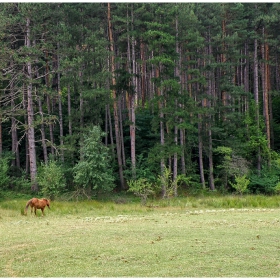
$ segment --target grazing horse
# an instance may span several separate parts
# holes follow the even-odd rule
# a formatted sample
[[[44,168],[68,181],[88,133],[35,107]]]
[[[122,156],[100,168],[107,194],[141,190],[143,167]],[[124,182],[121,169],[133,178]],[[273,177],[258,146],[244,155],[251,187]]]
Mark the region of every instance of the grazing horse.
[[[32,198],[26,203],[25,212],[25,216],[27,212],[27,210],[30,204],[31,210],[31,215],[34,207],[34,212],[37,217],[36,212],[37,209],[41,209],[43,217],[44,215],[44,209],[47,205],[50,210],[50,200],[49,200],[45,198],[40,199],[36,198]]]

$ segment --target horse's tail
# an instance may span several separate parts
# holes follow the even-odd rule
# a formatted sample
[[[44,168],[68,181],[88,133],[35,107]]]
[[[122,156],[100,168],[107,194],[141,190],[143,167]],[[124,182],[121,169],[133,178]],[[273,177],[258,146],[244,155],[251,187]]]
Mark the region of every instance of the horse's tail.
[[[24,213],[26,216],[27,211],[29,206],[32,201],[32,199],[30,199],[26,204]]]

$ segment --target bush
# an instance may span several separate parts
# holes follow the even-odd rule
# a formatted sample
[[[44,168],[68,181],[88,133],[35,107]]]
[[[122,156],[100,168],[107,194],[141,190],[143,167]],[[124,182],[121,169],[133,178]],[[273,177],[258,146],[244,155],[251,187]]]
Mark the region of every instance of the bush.
[[[165,166],[164,167],[163,174],[159,175],[157,180],[157,184],[160,189],[163,185],[165,189],[163,195],[164,198],[168,198],[173,197],[178,195],[178,188],[182,186],[183,185],[190,186],[194,186],[196,182],[192,182],[191,177],[192,176],[187,177],[183,174],[179,174],[176,179],[176,180],[173,179],[173,175],[170,169]]]
[[[242,175],[244,176],[235,176],[235,182],[236,182],[235,184],[231,182],[230,183],[233,188],[238,192],[236,193],[243,194],[247,191],[248,186],[250,182],[251,181],[247,179],[246,175]]]
[[[141,202],[144,206],[145,205],[149,196],[154,195],[155,195],[156,191],[156,189],[147,179],[143,178],[140,178],[136,180],[132,180],[128,181],[129,188],[128,192],[132,192],[137,196],[141,198]]]
[[[9,186],[10,178],[8,174],[9,168],[9,158],[7,157],[1,156],[0,159],[0,187],[1,189],[5,189]]]
[[[220,146],[216,148],[215,147],[214,152],[218,155],[220,163],[220,164],[217,165],[218,174],[219,178],[215,178],[218,183],[219,181],[221,186],[225,186],[226,190],[228,187],[228,183],[232,184],[231,183],[230,180],[233,179],[233,176],[237,177],[241,177],[245,176],[249,174],[249,163],[246,159],[239,155],[237,155],[233,149],[229,147]]]
[[[254,193],[276,194],[279,193],[280,177],[280,157],[278,156],[277,158],[272,160],[270,166],[264,166],[260,173],[261,174],[252,174],[250,178],[250,182],[249,189]]]
[[[31,184],[30,180],[25,178],[24,173],[23,174],[21,177],[12,177],[12,182],[13,190],[16,191],[20,191],[22,193],[30,193],[31,191]]]
[[[81,148],[81,158],[80,160],[73,169],[74,177],[74,181],[77,185],[85,190],[90,194],[92,190],[97,191],[111,191],[114,187],[114,180],[113,173],[110,156],[109,155],[109,149],[102,143],[101,138],[105,135],[98,126],[94,126],[87,134],[84,134],[84,140],[83,144]]]
[[[51,159],[46,164],[42,163],[41,164],[40,168],[38,170],[37,182],[41,188],[40,192],[45,196],[49,197],[53,200],[57,195],[61,193],[64,188],[65,188],[66,182],[62,169],[62,168],[55,160]]]
[[[157,177],[156,179],[155,171],[152,166],[152,165],[148,160],[148,159],[144,157],[143,153],[139,154],[141,155],[136,156],[136,168],[135,173],[134,175],[133,173],[131,161],[130,159],[127,159],[126,164],[127,164],[127,168],[124,170],[124,174],[126,179],[129,180],[132,178],[135,180],[136,179],[145,178],[149,180],[151,182],[156,182]],[[135,178],[134,177],[135,174]]]

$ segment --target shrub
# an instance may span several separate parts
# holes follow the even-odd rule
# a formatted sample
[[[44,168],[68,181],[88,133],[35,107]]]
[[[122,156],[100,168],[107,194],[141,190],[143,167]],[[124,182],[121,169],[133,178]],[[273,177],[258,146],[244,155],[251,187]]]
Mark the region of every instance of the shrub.
[[[55,160],[51,159],[46,164],[42,163],[38,171],[37,181],[39,185],[41,188],[40,192],[45,196],[49,197],[53,199],[65,188],[66,182],[62,169],[62,168]]]
[[[242,175],[244,176],[235,176],[235,182],[237,183],[234,183],[230,182],[231,186],[238,192],[236,193],[243,194],[247,191],[249,183],[251,182],[249,181],[251,180],[247,179],[246,175]]]
[[[109,149],[102,143],[101,138],[105,135],[98,126],[94,126],[87,134],[84,134],[84,140],[83,144],[81,148],[81,158],[79,162],[74,166],[73,171],[74,177],[74,181],[79,187],[84,189],[90,194],[92,190],[97,191],[111,191],[114,186],[113,181],[114,183],[113,171],[111,165],[111,159],[109,155]]]
[[[20,177],[12,177],[12,182],[13,190],[15,191],[19,191],[23,193],[30,193],[31,190],[30,186],[31,186],[30,180],[25,178],[24,174],[25,174],[23,171],[23,175]]]
[[[5,189],[9,186],[10,178],[8,174],[9,168],[9,158],[7,157],[1,156],[0,159],[0,187],[1,189]]]
[[[269,166],[263,166],[263,167],[259,174],[252,174],[250,178],[250,183],[249,188],[252,192],[257,193],[275,194],[279,193],[280,177],[280,158],[278,155],[276,158],[271,161],[271,165]]]
[[[168,198],[179,195],[178,194],[178,188],[182,186],[183,184],[189,186],[194,186],[194,182],[191,181],[191,176],[187,177],[183,174],[179,174],[175,180],[173,178],[172,172],[168,167],[164,166],[163,174],[162,174],[158,176],[157,184],[160,189],[163,185],[165,189],[165,193],[163,193],[163,198]]]
[[[145,205],[149,196],[154,195],[156,192],[156,187],[154,187],[152,183],[150,183],[147,179],[143,178],[140,178],[136,180],[132,180],[128,181],[129,188],[128,192],[133,192],[135,195],[140,197],[141,199],[141,203]]]
[[[153,170],[153,166],[152,165],[148,160],[148,159],[144,157],[143,153],[141,154],[136,156],[136,167],[135,174],[133,174],[132,166],[130,158],[129,160],[128,158],[126,162],[127,164],[127,169],[125,170],[124,171],[125,178],[128,180],[132,179],[130,178],[136,179],[145,178],[149,180],[151,182],[156,182],[156,179],[155,170]]]
[[[227,188],[229,182],[231,185],[230,179],[233,179],[233,176],[238,177],[242,177],[248,175],[249,171],[249,163],[246,159],[241,156],[237,155],[233,149],[229,147],[220,146],[216,148],[215,147],[214,152],[219,155],[220,159],[220,164],[217,165],[218,174],[220,178],[215,180],[222,182],[221,183],[221,185],[223,185]]]

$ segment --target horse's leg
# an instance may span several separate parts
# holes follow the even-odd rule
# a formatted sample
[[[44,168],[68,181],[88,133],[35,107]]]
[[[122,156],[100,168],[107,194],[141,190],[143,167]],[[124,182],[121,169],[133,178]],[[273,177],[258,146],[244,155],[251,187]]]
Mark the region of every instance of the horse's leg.
[[[45,207],[41,208],[42,214],[43,217],[44,215],[44,208]]]
[[[34,209],[35,216],[37,216],[36,212],[37,208],[35,206]]]

